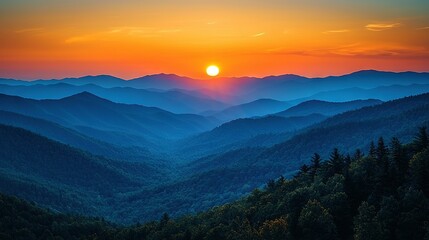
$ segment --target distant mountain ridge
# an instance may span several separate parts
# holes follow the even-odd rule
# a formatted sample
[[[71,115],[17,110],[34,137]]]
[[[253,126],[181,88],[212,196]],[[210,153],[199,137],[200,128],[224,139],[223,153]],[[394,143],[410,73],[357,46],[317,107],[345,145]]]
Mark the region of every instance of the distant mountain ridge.
[[[48,84],[22,85],[12,85],[0,84],[0,93],[35,99],[59,99],[86,91],[98,96],[118,103],[133,104],[138,104],[151,107],[158,107],[176,113],[198,113],[207,109],[216,110],[220,110],[230,106],[220,101],[208,98],[194,92],[179,90],[180,89],[170,90],[164,90],[154,89],[150,90],[127,87],[116,87],[108,88],[102,87],[94,83],[90,83],[77,86],[69,83],[59,82],[58,83]]]
[[[115,193],[119,193],[130,188],[139,188],[158,182],[166,180],[165,173],[149,166],[144,164],[113,161],[105,158],[94,156],[82,151],[51,140],[23,129],[0,124],[0,191],[4,193],[13,194],[58,211],[101,215],[107,206],[101,198],[108,199]]]
[[[311,114],[304,116],[295,116],[286,118],[277,116],[269,116],[258,118],[249,118],[237,119],[223,124],[210,131],[202,133],[198,135],[184,139],[179,141],[180,148],[179,152],[187,153],[190,156],[206,155],[238,148],[244,143],[262,134],[277,134],[293,132],[309,126],[316,123],[320,122],[326,118],[326,116],[319,114]]]
[[[321,91],[336,90],[353,87],[368,88],[373,88],[381,86],[394,85],[429,84],[429,73],[424,72],[420,73],[416,72],[389,72],[373,70],[363,70],[348,74],[337,76],[320,77],[310,78],[291,74],[287,74],[275,76],[269,76],[261,78],[251,77],[220,77],[212,79],[214,82],[219,81],[229,85],[236,94],[245,96],[253,94],[253,100],[269,97],[280,100],[289,100],[311,95]],[[61,82],[76,85],[95,84],[104,87],[129,87],[146,89],[151,88],[167,90],[175,89],[194,90],[204,89],[210,81],[201,80],[178,76],[174,74],[156,74],[141,77],[129,80],[122,79],[107,75],[89,76],[78,78],[71,78],[48,80],[22,81],[18,80],[0,78],[0,84],[17,85],[53,84]],[[314,90],[305,92],[303,88],[309,84],[314,85]],[[265,93],[270,90],[271,95]],[[283,97],[277,94],[283,93]]]
[[[178,138],[204,131],[216,126],[216,121],[198,115],[186,114],[176,114],[157,108],[115,103],[99,97],[87,92],[83,92],[72,96],[57,100],[36,100],[0,94],[0,109],[42,119],[48,120],[79,131],[80,127],[88,127],[101,130],[118,132],[141,136],[148,139],[165,138]]]
[[[273,114],[276,116],[288,117],[295,116],[302,116],[314,113],[321,114],[326,116],[330,116],[338,114],[344,112],[357,109],[368,106],[376,105],[382,103],[382,101],[375,99],[368,99],[366,100],[356,100],[345,102],[330,102],[318,100],[311,100],[301,103],[286,110]]]
[[[388,138],[395,136],[409,141],[418,126],[429,126],[429,93],[381,103],[377,100],[347,102],[350,111],[336,114],[342,103],[327,103],[323,101],[310,101],[290,108],[286,112],[289,118],[274,116],[246,119],[238,119],[217,127],[220,123],[210,118],[189,114],[174,114],[158,108],[116,103],[85,92],[57,100],[34,100],[0,94],[0,110],[17,115],[25,115],[22,125],[37,118],[67,127],[78,133],[91,135],[113,133],[130,135],[136,134],[145,139],[160,139],[166,136],[189,137],[189,148],[183,150],[191,153],[198,152],[198,146],[208,144],[222,149],[202,156],[194,161],[177,163],[180,159],[174,151],[176,162],[170,175],[150,165],[119,162],[97,157],[21,129],[0,125],[1,137],[1,155],[0,184],[2,191],[38,201],[63,211],[89,212],[108,216],[115,220],[127,222],[152,220],[159,217],[160,211],[168,211],[173,216],[178,216],[191,212],[197,212],[236,199],[273,178],[283,175],[289,177],[295,174],[299,166],[308,162],[316,149],[325,160],[335,146],[347,155],[348,150],[359,148],[366,152],[368,148],[368,142],[382,135]],[[242,142],[253,141],[277,131],[294,131],[301,128],[292,134],[282,133],[286,137],[275,145],[256,145],[247,146]],[[321,114],[299,115],[319,110],[334,116],[327,118]],[[93,172],[79,170],[70,162],[90,168]],[[71,172],[60,176],[65,170],[59,166],[62,160]],[[230,150],[221,143],[237,144]],[[178,177],[173,181],[164,180],[166,176]],[[83,182],[92,174],[96,176],[87,183]],[[370,105],[365,106],[356,104],[362,102]],[[40,120],[35,120],[33,127],[38,124]],[[211,150],[204,145],[204,150]],[[116,206],[113,210],[108,205]],[[173,145],[163,145],[169,148]],[[147,181],[152,181],[149,187]]]
[[[156,146],[147,141],[135,143],[137,145],[146,147],[144,148],[141,147],[137,148],[123,148],[119,147],[121,144],[112,140],[110,144],[99,139],[94,138],[87,136],[88,132],[81,132],[68,128],[62,126],[56,123],[41,119],[31,117],[20,114],[0,110],[0,124],[8,125],[25,129],[63,143],[89,152],[96,155],[100,155],[114,159],[138,161],[141,162],[145,162],[152,161],[152,157],[151,150],[157,150]]]
[[[220,120],[225,121],[230,121],[235,119],[244,118],[249,118],[258,116],[262,116],[281,111],[291,106],[291,104],[287,102],[274,100],[275,99],[259,99],[254,101],[230,107],[218,112],[212,113],[210,115]]]

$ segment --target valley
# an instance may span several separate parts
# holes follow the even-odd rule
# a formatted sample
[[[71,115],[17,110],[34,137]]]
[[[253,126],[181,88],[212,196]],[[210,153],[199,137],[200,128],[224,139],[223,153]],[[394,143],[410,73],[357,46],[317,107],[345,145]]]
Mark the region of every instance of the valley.
[[[156,90],[160,83],[150,81],[140,84],[106,76],[72,79],[26,82],[14,80],[0,80],[0,84],[9,84],[0,88],[0,121],[2,132],[1,192],[18,196],[59,212],[74,213],[103,217],[107,220],[123,224],[129,224],[159,219],[160,213],[167,212],[172,218],[195,213],[239,199],[273,179],[283,176],[287,178],[294,176],[303,164],[308,164],[314,152],[318,152],[322,159],[328,159],[332,149],[337,148],[345,154],[352,154],[356,148],[364,152],[369,151],[369,142],[381,136],[388,138],[396,137],[405,142],[411,141],[416,129],[423,126],[429,126],[429,94],[420,94],[423,88],[415,88],[416,84],[424,84],[424,74],[399,74],[369,71],[318,80],[296,77],[288,75],[268,78],[270,84],[303,90],[307,86],[318,85],[322,89],[311,100],[284,98],[275,99],[261,98],[275,95],[266,95],[247,103],[243,100],[238,104],[237,99],[246,99],[246,94],[262,86],[257,79],[243,80],[243,95],[234,97],[231,101],[216,105],[206,92],[195,89],[185,89],[186,83],[174,82],[170,89]],[[326,96],[326,90],[330,91],[331,99],[344,98],[347,87],[355,84],[359,87],[371,87],[377,90],[367,92],[365,98],[350,96],[342,102],[330,102],[316,96]],[[124,88],[129,92],[136,91],[140,97],[130,101],[106,99],[98,90],[103,88],[119,99]],[[181,94],[200,98],[207,97],[207,102],[200,102],[204,109],[196,109],[176,95],[180,87]],[[175,109],[175,102],[190,106],[188,113],[171,112],[163,109],[164,104],[170,105],[166,109]],[[144,95],[150,91],[176,100],[160,102]],[[390,87],[385,86],[385,77],[377,83],[373,81],[379,74],[389,78],[395,84]],[[392,92],[392,88],[398,88],[402,96]],[[160,74],[157,81],[165,81]],[[174,75],[167,75],[166,82]],[[367,82],[368,73],[372,80]]]

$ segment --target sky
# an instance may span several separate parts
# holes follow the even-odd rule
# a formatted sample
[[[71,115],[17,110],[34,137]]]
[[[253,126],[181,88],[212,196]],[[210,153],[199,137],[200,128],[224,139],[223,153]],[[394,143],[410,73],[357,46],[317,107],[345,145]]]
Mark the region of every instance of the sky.
[[[0,77],[24,79],[44,79],[106,74],[128,79],[150,74],[170,73],[202,79],[208,78],[204,69],[211,64],[219,65],[221,76],[254,76],[259,77],[291,73],[312,77],[318,76],[339,75],[359,70],[370,69],[393,71],[429,71],[429,0],[363,0],[357,1],[335,0],[302,0],[298,1],[280,0],[220,0],[216,1],[194,0],[131,0],[127,1],[97,0],[1,0],[0,5]]]

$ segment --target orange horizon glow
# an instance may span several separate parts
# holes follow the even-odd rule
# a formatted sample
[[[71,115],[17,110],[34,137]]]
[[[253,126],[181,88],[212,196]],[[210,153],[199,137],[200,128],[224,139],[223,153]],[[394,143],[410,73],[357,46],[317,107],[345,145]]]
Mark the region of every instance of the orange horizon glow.
[[[255,0],[220,1],[215,2],[187,0],[180,3],[168,1],[128,1],[124,3],[97,0],[77,1],[16,0],[0,2],[0,19],[2,23],[0,43],[0,77],[23,79],[29,80],[59,78],[106,74],[128,79],[159,73],[170,73],[200,79],[209,79],[205,72],[206,66],[214,63],[223,69],[219,77],[236,76],[262,77],[271,75],[296,74],[308,77],[320,77],[344,74],[364,69],[372,69],[397,72],[406,71],[429,72],[429,18],[426,13],[429,8],[429,2],[414,0],[404,3],[396,1],[372,1],[348,2],[337,0],[296,2],[272,0],[263,3]]]

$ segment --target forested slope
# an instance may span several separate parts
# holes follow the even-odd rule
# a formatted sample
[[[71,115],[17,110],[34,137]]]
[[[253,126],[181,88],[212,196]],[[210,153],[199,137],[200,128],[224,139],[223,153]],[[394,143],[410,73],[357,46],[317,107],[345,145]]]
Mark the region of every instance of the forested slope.
[[[281,178],[269,181],[264,189],[256,189],[248,196],[238,201],[215,208],[197,215],[184,217],[177,219],[170,219],[167,213],[163,215],[160,221],[126,227],[115,226],[102,220],[53,214],[17,199],[0,195],[0,232],[2,239],[66,239],[256,239],[372,239],[427,239],[429,235],[429,142],[426,128],[421,128],[411,144],[402,145],[397,138],[393,138],[387,143],[381,137],[376,144],[371,143],[370,151],[364,155],[358,149],[353,156],[341,154],[337,148],[333,150],[328,160],[322,162],[318,154],[314,154],[309,165],[303,165],[293,179]]]

